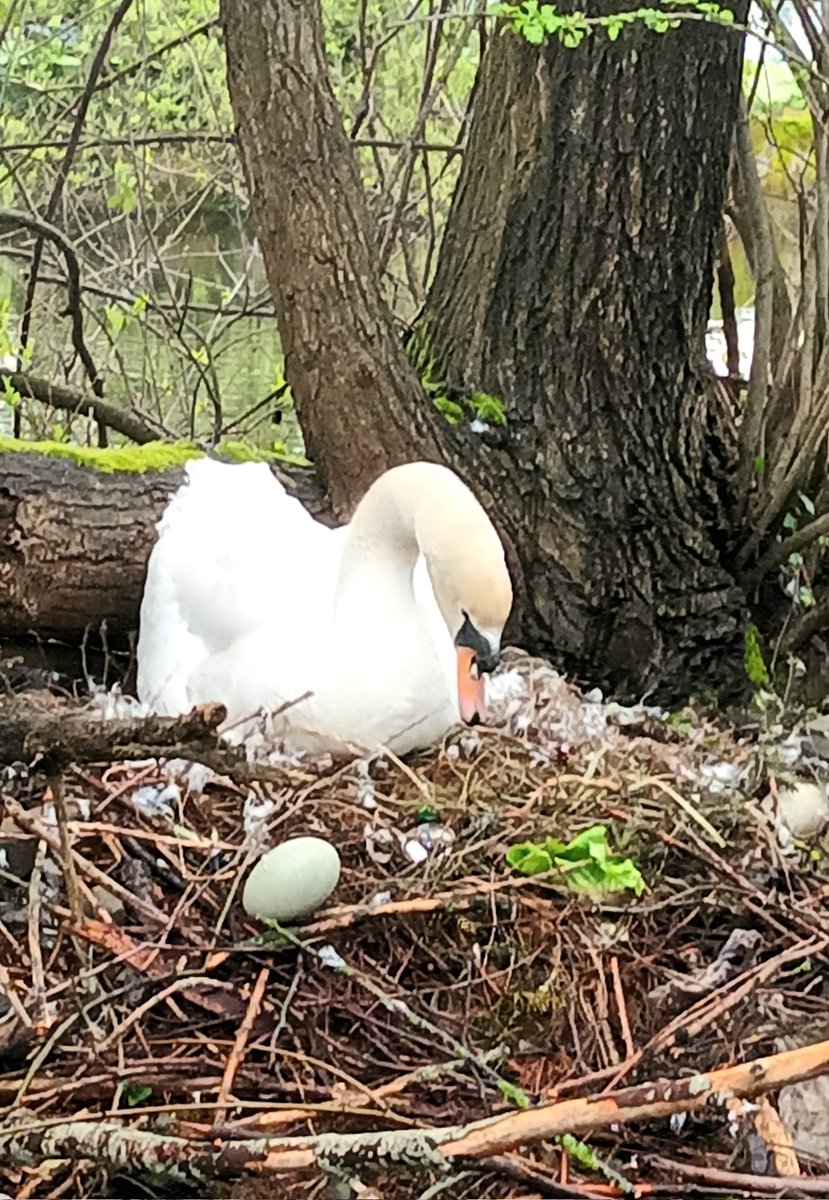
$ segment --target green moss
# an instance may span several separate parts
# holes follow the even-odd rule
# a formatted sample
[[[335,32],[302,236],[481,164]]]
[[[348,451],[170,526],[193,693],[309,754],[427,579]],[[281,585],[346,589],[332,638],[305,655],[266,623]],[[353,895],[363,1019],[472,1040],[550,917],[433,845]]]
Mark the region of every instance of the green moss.
[[[154,442],[138,446],[130,446],[101,449],[54,441],[30,441],[7,438],[0,438],[0,453],[35,453],[72,462],[78,465],[104,473],[122,472],[139,473],[150,471],[159,471],[181,467],[189,460],[203,456],[203,452],[191,443],[183,442],[172,443]]]
[[[101,449],[54,441],[29,441],[0,437],[0,453],[36,453],[72,462],[77,465],[103,473],[125,472],[142,474],[149,471],[160,471],[182,468],[188,461],[205,456],[205,451],[190,442],[154,442],[138,446],[126,446]],[[310,465],[307,460],[280,450],[264,451],[254,449],[240,442],[227,441],[219,444],[216,456],[232,462],[283,462],[291,465],[304,466]]]
[[[769,687],[771,680],[763,656],[760,641],[759,631],[756,625],[750,624],[746,629],[744,637],[744,662],[746,673],[750,682],[756,687]]]

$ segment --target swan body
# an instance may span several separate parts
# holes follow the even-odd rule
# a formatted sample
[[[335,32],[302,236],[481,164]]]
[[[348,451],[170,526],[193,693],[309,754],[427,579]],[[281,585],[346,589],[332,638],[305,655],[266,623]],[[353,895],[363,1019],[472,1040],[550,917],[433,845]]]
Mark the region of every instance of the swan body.
[[[156,714],[178,715],[201,703],[219,700],[227,709],[225,736],[239,741],[270,713],[269,731],[293,749],[349,748],[362,751],[385,746],[399,754],[440,740],[460,718],[458,656],[476,654],[484,669],[494,664],[512,596],[502,545],[479,503],[453,472],[434,464],[412,463],[386,472],[367,492],[349,525],[333,530],[318,523],[283,488],[265,464],[231,465],[201,458],[188,463],[185,482],[166,508],[150,558],[142,603],[138,655],[138,697]]]

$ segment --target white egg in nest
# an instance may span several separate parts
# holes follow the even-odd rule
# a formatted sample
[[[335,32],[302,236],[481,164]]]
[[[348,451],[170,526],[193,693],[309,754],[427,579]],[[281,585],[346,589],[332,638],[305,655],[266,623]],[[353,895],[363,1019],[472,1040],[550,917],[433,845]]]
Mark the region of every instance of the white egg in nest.
[[[330,842],[318,837],[306,836],[289,840],[269,850],[255,863],[246,880],[242,898],[243,907],[249,916],[273,918],[283,924],[309,914],[322,905],[335,889],[339,880],[341,867],[338,852]]]

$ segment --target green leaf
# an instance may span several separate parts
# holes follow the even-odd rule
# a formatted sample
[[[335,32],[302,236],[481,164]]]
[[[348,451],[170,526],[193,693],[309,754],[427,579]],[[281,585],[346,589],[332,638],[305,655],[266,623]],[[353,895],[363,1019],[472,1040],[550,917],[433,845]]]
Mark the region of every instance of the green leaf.
[[[753,468],[756,475],[763,475],[765,471],[765,458],[762,456],[758,456],[754,458]]]
[[[811,498],[802,493],[799,493],[799,498],[804,509],[810,516],[815,516],[815,505]]]
[[[448,424],[453,425],[458,425],[464,420],[464,412],[461,406],[453,401],[449,400],[447,396],[434,396],[433,401],[434,405],[443,415]]]
[[[789,511],[784,518],[783,524],[784,528],[791,531],[797,528],[797,517]]]
[[[418,824],[425,823],[434,823],[438,821],[438,817],[436,811],[431,805],[425,804],[418,809],[416,816],[416,821]]]
[[[135,1107],[142,1104],[146,1100],[150,1098],[152,1094],[152,1087],[145,1085],[130,1085],[125,1090],[125,1096],[128,1107]]]
[[[505,1099],[513,1104],[519,1109],[523,1110],[530,1107],[530,1102],[529,1098],[523,1090],[515,1085],[503,1079],[499,1079],[497,1083],[499,1090]]]
[[[553,869],[553,863],[549,854],[540,846],[531,842],[527,842],[514,845],[507,851],[506,858],[509,865],[523,874],[531,876],[548,872]]]
[[[561,1147],[581,1166],[588,1170],[598,1170],[599,1163],[595,1153],[591,1148],[571,1134],[564,1134],[556,1139]]]
[[[562,870],[566,884],[573,889],[599,897],[603,894],[629,890],[638,896],[645,890],[645,880],[631,859],[620,859],[609,850],[606,826],[597,825],[584,830],[566,845],[550,837],[542,844],[527,842],[510,847],[506,854],[507,864],[528,876],[547,873],[557,867]]]

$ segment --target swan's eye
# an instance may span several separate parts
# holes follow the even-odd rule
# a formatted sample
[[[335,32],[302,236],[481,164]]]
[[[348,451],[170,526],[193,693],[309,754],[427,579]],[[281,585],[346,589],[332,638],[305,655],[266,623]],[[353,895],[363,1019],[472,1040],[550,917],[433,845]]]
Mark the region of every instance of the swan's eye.
[[[462,609],[464,618],[463,623],[455,638],[455,646],[468,648],[474,652],[473,662],[476,673],[475,679],[481,674],[493,671],[498,664],[498,654],[494,652],[488,640],[480,632],[471,621],[467,612]]]

